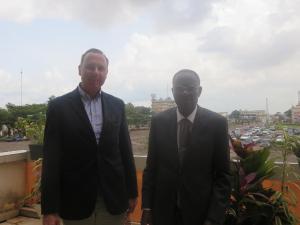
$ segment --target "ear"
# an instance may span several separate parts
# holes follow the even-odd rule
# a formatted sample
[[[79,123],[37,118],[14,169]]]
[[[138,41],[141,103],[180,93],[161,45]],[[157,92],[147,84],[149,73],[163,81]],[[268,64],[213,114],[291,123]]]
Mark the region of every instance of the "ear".
[[[78,67],[78,72],[79,76],[83,75],[81,73],[81,67],[82,69],[81,65],[81,63]]]
[[[199,98],[202,92],[202,88],[203,87],[199,86],[197,95]]]

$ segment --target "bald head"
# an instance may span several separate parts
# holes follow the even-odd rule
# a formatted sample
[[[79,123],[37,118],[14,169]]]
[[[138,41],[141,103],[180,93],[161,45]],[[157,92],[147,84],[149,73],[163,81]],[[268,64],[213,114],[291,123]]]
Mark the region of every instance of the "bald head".
[[[198,75],[195,71],[187,69],[183,69],[179,71],[173,76],[173,87],[175,82],[179,82],[176,80],[180,80],[182,79],[187,80],[185,79],[190,79],[194,80],[196,85],[200,86],[200,79]]]
[[[200,85],[200,79],[197,73],[191,70],[187,69],[184,69],[179,71],[174,75],[173,80],[173,86],[172,90],[175,102],[176,102],[179,111],[182,115],[186,117],[190,115],[193,111],[197,105],[198,99],[201,93],[202,89]]]

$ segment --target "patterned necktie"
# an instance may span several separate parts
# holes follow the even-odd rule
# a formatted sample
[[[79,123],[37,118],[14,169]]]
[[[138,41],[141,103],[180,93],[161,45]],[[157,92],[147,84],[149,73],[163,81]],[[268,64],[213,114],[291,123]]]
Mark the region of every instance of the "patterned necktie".
[[[179,123],[179,136],[178,134],[179,142],[179,159],[181,165],[184,155],[189,143],[190,134],[191,132],[192,124],[188,119],[184,118]]]

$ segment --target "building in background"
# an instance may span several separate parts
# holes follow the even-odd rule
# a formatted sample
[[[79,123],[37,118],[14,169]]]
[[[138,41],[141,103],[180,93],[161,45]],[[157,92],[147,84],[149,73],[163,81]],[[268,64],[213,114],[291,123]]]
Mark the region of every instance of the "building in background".
[[[169,97],[168,97],[164,99],[161,98],[157,99],[155,94],[152,94],[151,97],[151,106],[152,112],[156,113],[161,112],[176,106],[176,104],[174,100]]]
[[[244,121],[255,122],[259,122],[266,123],[267,121],[267,114],[265,110],[240,110],[240,120]]]
[[[292,107],[291,112],[292,119],[292,123],[299,124],[300,124],[300,91],[298,91],[298,103],[297,105]]]
[[[229,115],[228,112],[219,112],[217,113],[228,119]]]

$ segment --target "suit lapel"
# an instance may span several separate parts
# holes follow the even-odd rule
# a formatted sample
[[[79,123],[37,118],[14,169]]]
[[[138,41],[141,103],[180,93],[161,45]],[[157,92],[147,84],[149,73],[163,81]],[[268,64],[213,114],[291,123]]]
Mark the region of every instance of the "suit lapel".
[[[76,87],[76,89],[71,93],[71,99],[70,97],[71,105],[71,106],[75,113],[78,117],[79,119],[79,123],[81,123],[83,130],[87,131],[87,136],[91,137],[95,143],[96,141],[96,140],[94,132],[90,122],[87,114],[80,96],[79,92]]]
[[[176,150],[176,154],[178,154],[178,150],[177,133],[177,117],[176,108],[173,108],[175,109],[171,112],[170,119],[170,124],[169,122],[170,126],[169,129],[170,139],[170,143],[172,143],[172,149],[175,149]]]
[[[207,122],[207,115],[206,115],[201,107],[197,106],[197,111],[193,125],[192,129],[191,140],[190,138],[190,143],[191,147],[199,138],[202,138],[198,136],[203,132],[205,132],[205,126]]]
[[[168,119],[169,119],[168,123],[168,127],[166,127],[166,129],[168,134],[167,139],[166,139],[169,144],[170,149],[169,147],[170,152],[168,153],[171,161],[174,162],[176,162],[177,165],[179,165],[179,156],[178,152],[177,133],[177,117],[176,108],[172,109],[172,110]]]
[[[103,119],[103,124],[101,133],[100,137],[101,135],[100,139],[103,139],[105,136],[106,132],[108,129],[108,123],[109,125],[108,120],[109,116],[108,112],[110,112],[110,108],[108,100],[105,92],[102,91],[101,94],[102,113]]]
[[[112,131],[113,127],[112,127],[113,125],[118,123],[118,119],[115,114],[114,111],[115,110],[112,104],[113,104],[109,95],[102,91],[101,94],[102,113],[103,119],[103,124],[99,143],[104,139],[110,135]]]

